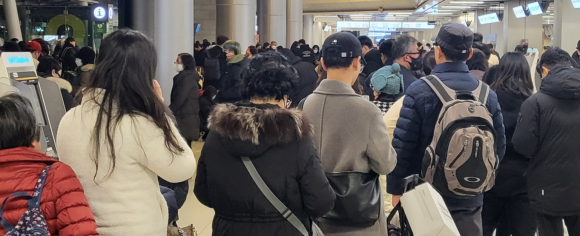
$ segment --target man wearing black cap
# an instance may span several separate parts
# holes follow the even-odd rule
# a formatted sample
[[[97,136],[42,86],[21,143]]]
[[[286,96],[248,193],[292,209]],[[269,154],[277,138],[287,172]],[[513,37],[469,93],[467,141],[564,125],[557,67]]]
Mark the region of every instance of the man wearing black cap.
[[[577,44],[576,51],[572,54],[572,58],[573,58],[577,65],[580,65],[580,39]]]
[[[303,111],[311,121],[314,128],[314,144],[317,149],[326,173],[334,173],[327,176],[335,186],[346,186],[351,189],[363,187],[362,179],[372,179],[379,190],[378,174],[385,175],[391,172],[397,162],[381,112],[377,107],[354,92],[352,86],[361,72],[362,56],[362,48],[360,42],[352,33],[334,33],[326,39],[322,48],[320,64],[327,72],[327,79],[322,81],[313,94],[308,97],[304,103]],[[335,207],[332,211],[320,219],[320,227],[326,235],[338,236],[380,236],[388,234],[383,201],[372,201],[373,198],[382,198],[380,192],[366,191],[352,191],[346,196],[337,196]],[[348,218],[352,214],[344,214],[349,210],[339,211],[343,209],[353,210],[353,206],[356,210],[364,208],[376,209],[379,214],[378,219],[370,219],[363,224],[353,224],[352,222],[362,220]],[[347,202],[348,197],[353,194],[357,197],[367,197],[369,201],[355,202]]]
[[[397,152],[397,165],[394,171],[388,175],[387,184],[387,192],[393,194],[393,205],[397,204],[403,192],[402,180],[406,177],[415,174],[420,174],[422,167],[422,162],[426,149],[433,139],[435,124],[442,108],[442,104],[438,97],[426,82],[421,79],[411,84],[405,92],[405,97],[394,133],[393,146]],[[465,62],[472,56],[473,33],[463,24],[449,23],[442,26],[436,40],[438,46],[434,47],[437,64],[433,70],[432,74],[436,75],[446,86],[456,91],[473,91],[478,87],[479,83],[474,77],[469,74],[469,70]],[[464,199],[442,196],[461,234],[465,236],[479,236],[483,235],[481,213],[483,202],[483,193],[473,198]],[[493,126],[496,132],[495,141],[497,155],[501,159],[505,152],[506,141],[501,110],[495,92],[490,91],[486,104],[487,109],[493,120]]]

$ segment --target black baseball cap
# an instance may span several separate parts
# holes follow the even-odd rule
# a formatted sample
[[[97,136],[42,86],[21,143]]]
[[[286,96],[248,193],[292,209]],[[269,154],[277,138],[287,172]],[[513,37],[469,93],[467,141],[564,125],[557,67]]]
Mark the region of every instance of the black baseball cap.
[[[350,33],[344,32],[339,32],[331,35],[324,41],[321,52],[321,57],[326,58],[354,58],[363,56],[361,44],[357,37]]]
[[[448,50],[455,52],[464,54],[466,53],[468,54],[473,45],[474,35],[472,31],[463,24],[453,23],[445,23],[441,28],[437,36],[436,41],[439,46]]]

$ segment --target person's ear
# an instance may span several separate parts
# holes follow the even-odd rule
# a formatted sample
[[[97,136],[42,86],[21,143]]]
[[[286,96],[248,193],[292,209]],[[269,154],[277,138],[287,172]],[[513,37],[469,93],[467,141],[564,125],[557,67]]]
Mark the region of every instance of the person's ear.
[[[58,79],[59,76],[57,72],[53,69],[52,71],[52,75],[53,77],[57,77]]]
[[[551,69],[546,68],[548,67],[542,66],[542,73],[541,77],[542,79],[544,78],[549,74],[550,70]]]
[[[327,68],[324,61],[324,58],[320,58],[320,64],[325,72],[326,70],[327,72]]]
[[[356,71],[360,71],[361,63],[361,57],[359,57],[355,58],[352,62],[351,65]]]
[[[30,145],[30,147],[40,152],[43,151],[40,149],[42,149],[41,145],[39,141],[40,140],[34,140]]]
[[[471,48],[469,54],[468,59],[466,60],[470,60],[472,58],[473,54],[473,48]]]

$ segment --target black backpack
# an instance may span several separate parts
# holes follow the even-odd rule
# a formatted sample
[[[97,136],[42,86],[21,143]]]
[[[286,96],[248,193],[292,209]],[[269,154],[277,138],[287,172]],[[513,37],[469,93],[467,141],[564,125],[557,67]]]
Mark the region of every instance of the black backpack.
[[[219,57],[211,57],[209,53],[209,50],[206,50],[206,56],[205,58],[203,68],[204,66],[204,80],[211,81],[215,81],[219,80],[221,75],[220,70],[220,62]]]

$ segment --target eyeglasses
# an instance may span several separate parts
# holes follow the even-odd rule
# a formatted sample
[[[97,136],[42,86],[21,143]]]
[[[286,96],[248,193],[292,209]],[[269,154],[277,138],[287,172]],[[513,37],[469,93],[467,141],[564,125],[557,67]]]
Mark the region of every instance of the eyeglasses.
[[[287,109],[291,107],[292,101],[291,99],[287,99],[286,106]]]

